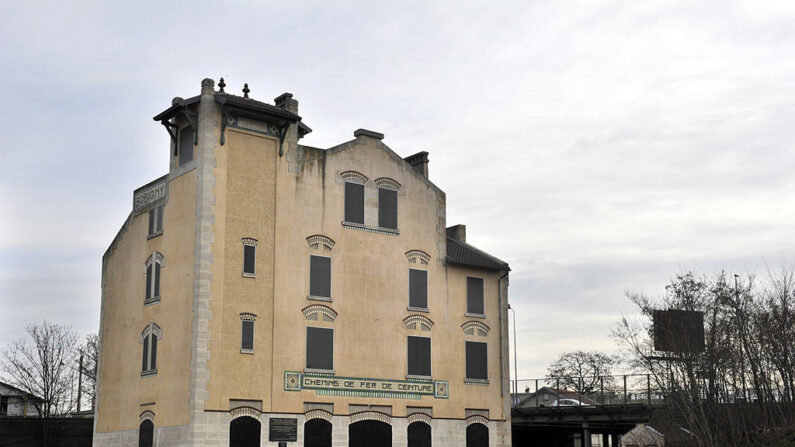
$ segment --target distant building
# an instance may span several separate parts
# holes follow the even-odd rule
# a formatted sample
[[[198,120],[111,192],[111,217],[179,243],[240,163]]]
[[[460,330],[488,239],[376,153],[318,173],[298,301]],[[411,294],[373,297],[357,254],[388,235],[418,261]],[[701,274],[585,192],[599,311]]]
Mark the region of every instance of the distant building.
[[[520,395],[518,404],[517,406],[522,408],[533,407],[577,406],[593,406],[599,404],[585,395],[572,391],[550,387],[543,387],[534,393]]]
[[[383,143],[383,134],[362,129],[354,131],[354,139],[324,150],[297,143],[310,129],[298,114],[298,103],[289,93],[277,97],[273,105],[242,97],[215,90],[213,80],[204,79],[200,95],[187,99],[175,98],[171,106],[154,118],[167,129],[172,143],[162,149],[170,172],[134,191],[132,211],[103,257],[100,347],[94,446],[276,446],[280,440],[290,445],[331,446],[511,446],[507,304],[508,264],[468,244],[464,225],[446,228],[446,194],[429,180],[427,151],[402,158]],[[473,181],[483,181],[472,166]]]
[[[40,404],[44,401],[41,398],[12,386],[6,383],[0,382],[0,417],[40,417]]]

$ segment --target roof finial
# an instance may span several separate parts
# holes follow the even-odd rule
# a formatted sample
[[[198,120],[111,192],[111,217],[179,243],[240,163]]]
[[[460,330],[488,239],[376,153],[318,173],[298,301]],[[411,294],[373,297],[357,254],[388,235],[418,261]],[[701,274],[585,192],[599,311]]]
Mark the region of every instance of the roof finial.
[[[222,76],[218,84],[219,88],[220,88],[219,93],[225,93],[224,88],[226,85],[223,78]]]
[[[248,93],[249,95],[250,90],[247,83],[245,83],[244,86],[243,90],[242,90],[244,94],[244,98],[249,98]]]

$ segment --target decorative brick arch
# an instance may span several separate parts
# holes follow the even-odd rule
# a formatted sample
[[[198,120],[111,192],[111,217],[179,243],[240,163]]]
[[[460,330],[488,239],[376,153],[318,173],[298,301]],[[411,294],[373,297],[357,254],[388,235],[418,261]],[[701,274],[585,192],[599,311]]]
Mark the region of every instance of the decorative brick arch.
[[[363,174],[357,171],[352,170],[348,170],[340,173],[340,175],[344,181],[357,183],[364,184],[367,182],[368,178]]]
[[[150,422],[154,422],[155,416],[154,412],[150,410],[144,410],[140,415],[140,419],[139,423],[144,422],[142,421],[149,420]]]
[[[320,409],[314,409],[304,413],[305,420],[308,421],[314,419],[321,419],[326,421],[331,422],[333,415],[327,411]]]
[[[485,324],[479,321],[472,320],[464,323],[461,327],[465,334],[467,335],[482,336],[486,336],[491,329]]]
[[[414,249],[415,250],[410,250],[405,253],[410,263],[419,263],[424,265],[428,264],[430,259],[430,255],[423,251]]]
[[[466,425],[469,426],[473,424],[481,424],[485,426],[489,425],[488,424],[488,420],[486,417],[479,415],[473,415],[467,418],[466,419]]]
[[[307,320],[318,320],[318,315],[323,321],[332,322],[335,320],[338,315],[338,313],[331,308],[327,306],[319,304],[314,304],[301,309]]]
[[[378,187],[384,187],[396,190],[399,190],[401,186],[400,183],[393,179],[386,177],[381,177],[377,179],[376,178],[375,182]]]
[[[310,247],[315,248],[320,248],[322,247],[327,250],[331,250],[335,244],[334,240],[324,235],[316,234],[308,237],[306,239]]]
[[[261,413],[261,411],[255,408],[247,406],[241,406],[243,407],[238,407],[230,411],[231,418],[232,420],[236,419],[240,417],[250,417],[258,420]]]
[[[371,420],[385,423],[391,425],[391,416],[381,412],[373,411],[365,411],[357,413],[350,415],[350,423],[352,424],[358,422],[367,420]]]
[[[417,314],[413,314],[403,319],[405,326],[410,329],[420,329],[424,331],[430,331],[434,324],[434,322],[427,317],[423,315]]]
[[[411,413],[407,418],[408,425],[409,425],[415,422],[422,422],[431,425],[432,419],[428,414],[423,413],[419,412]]]

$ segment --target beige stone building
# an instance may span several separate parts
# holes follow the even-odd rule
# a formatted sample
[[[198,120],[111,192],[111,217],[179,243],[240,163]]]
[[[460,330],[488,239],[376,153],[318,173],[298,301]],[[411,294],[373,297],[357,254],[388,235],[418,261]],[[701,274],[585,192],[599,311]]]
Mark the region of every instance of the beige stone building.
[[[132,211],[103,257],[99,373],[94,446],[301,446],[507,446],[511,445],[507,309],[508,265],[466,243],[464,226],[446,227],[446,195],[428,179],[428,154],[424,151],[403,159],[382,142],[384,135],[359,128],[351,141],[324,150],[298,143],[311,130],[298,114],[298,102],[289,94],[280,95],[272,105],[243,96],[231,95],[206,78],[197,97],[173,100],[171,106],[154,118],[168,130],[169,173],[135,190]]]

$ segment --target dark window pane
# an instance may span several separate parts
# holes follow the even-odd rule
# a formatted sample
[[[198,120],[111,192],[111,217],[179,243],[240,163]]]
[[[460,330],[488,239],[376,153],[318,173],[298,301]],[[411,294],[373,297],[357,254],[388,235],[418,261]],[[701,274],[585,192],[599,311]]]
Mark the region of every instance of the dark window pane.
[[[148,224],[148,234],[153,234],[155,231],[155,209],[153,209],[149,211],[148,216],[149,219]]]
[[[331,297],[331,258],[316,256],[310,256],[310,295],[321,297]]]
[[[242,349],[253,350],[254,328],[254,321],[248,320],[242,320]]]
[[[345,182],[345,215],[344,220],[350,222],[364,224],[364,185],[350,182]]]
[[[156,226],[155,231],[158,232],[162,231],[163,227],[163,217],[164,205],[160,204],[157,208],[157,213]]]
[[[150,369],[152,370],[156,369],[157,352],[158,338],[153,334],[150,335],[151,343],[151,358]]]
[[[142,367],[142,371],[147,371],[148,369],[148,359],[149,345],[149,341],[150,335],[146,335],[143,340],[143,346]]]
[[[244,273],[253,274],[255,273],[255,253],[256,247],[249,245],[244,245]]]
[[[466,430],[466,447],[488,447],[488,427],[479,423],[475,423],[468,426]]]
[[[193,152],[194,148],[193,141],[194,139],[192,127],[186,126],[180,130],[178,151],[179,155],[179,165],[181,166],[186,163],[191,161],[193,158]]]
[[[397,191],[391,189],[379,188],[379,227],[394,229],[397,229]]]
[[[488,379],[487,368],[487,344],[479,342],[468,342],[466,344],[466,377],[474,379]]]
[[[413,375],[431,376],[431,349],[430,338],[422,337],[408,336],[408,374]]]
[[[155,268],[154,289],[154,297],[159,297],[160,295],[160,280],[161,266],[158,262],[154,263]]]
[[[306,368],[333,370],[333,330],[324,328],[307,327],[307,359]]]
[[[153,423],[148,420],[144,420],[139,427],[139,447],[153,447]]]
[[[230,423],[229,434],[229,447],[261,447],[262,432],[261,423],[254,417],[244,416],[233,419]],[[220,443],[217,445],[225,445]]]
[[[408,443],[407,442],[408,447],[432,447],[431,426],[423,422],[418,421],[410,424],[407,431]]]
[[[422,270],[409,269],[409,290],[410,296],[409,305],[413,307],[422,308],[427,308],[427,272]]]
[[[147,266],[146,271],[146,287],[145,298],[148,299],[152,298],[151,290],[152,284],[151,279],[152,281],[152,264],[151,264]]]
[[[319,418],[315,418],[305,422],[304,427],[304,447],[332,447],[332,424],[329,422]]]
[[[467,277],[467,312],[474,314],[484,314],[483,278],[479,278]]]

